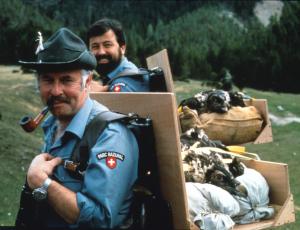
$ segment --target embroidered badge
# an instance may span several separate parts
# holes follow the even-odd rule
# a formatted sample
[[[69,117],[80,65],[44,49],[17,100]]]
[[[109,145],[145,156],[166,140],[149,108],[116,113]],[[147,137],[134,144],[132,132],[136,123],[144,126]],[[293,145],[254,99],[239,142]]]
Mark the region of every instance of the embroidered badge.
[[[123,154],[115,152],[103,152],[98,154],[97,153],[97,158],[100,160],[105,159],[107,167],[111,169],[112,169],[116,168],[117,164],[117,160],[124,161],[125,157]]]
[[[116,83],[113,87],[113,91],[116,92],[120,92],[122,87],[126,86],[125,85],[124,83]]]
[[[114,87],[113,91],[116,92],[120,92],[121,88],[120,86],[114,86]]]

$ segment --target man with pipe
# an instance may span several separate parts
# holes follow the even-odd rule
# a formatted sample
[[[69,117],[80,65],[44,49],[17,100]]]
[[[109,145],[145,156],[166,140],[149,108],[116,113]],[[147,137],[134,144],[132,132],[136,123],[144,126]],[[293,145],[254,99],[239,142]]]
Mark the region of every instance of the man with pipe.
[[[107,228],[120,227],[128,217],[132,196],[132,187],[137,177],[138,151],[137,143],[133,134],[126,126],[119,122],[111,122],[99,135],[95,144],[89,151],[88,165],[81,179],[74,177],[65,163],[71,160],[72,151],[83,136],[87,124],[98,114],[108,110],[108,108],[89,98],[89,89],[92,79],[90,71],[96,67],[96,59],[87,49],[83,41],[71,31],[65,28],[61,28],[44,43],[40,42],[37,52],[37,60],[33,62],[19,61],[23,66],[37,70],[37,81],[42,102],[49,107],[51,114],[42,125],[45,135],[42,153],[38,154],[32,161],[27,172],[26,186],[37,203],[42,202],[47,203],[43,210],[38,211],[44,214],[37,220],[42,223],[43,228]],[[109,157],[111,153],[115,157]]]

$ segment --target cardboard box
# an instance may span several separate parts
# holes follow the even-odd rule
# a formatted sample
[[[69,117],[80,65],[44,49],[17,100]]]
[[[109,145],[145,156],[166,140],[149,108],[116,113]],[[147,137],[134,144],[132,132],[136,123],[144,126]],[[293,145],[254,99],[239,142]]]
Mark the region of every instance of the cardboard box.
[[[252,168],[260,172],[264,176],[267,181],[270,188],[270,205],[276,209],[275,217],[269,220],[265,220],[255,223],[244,225],[238,225],[233,229],[242,230],[254,230],[263,229],[271,227],[274,227],[293,222],[295,222],[295,213],[294,209],[293,196],[290,191],[289,177],[288,172],[288,166],[287,164],[264,161],[249,160],[243,162],[248,166],[246,167]]]
[[[94,99],[107,106],[112,110],[124,113],[135,112],[142,116],[150,116],[153,121],[153,125],[155,136],[155,142],[157,153],[160,181],[163,196],[170,204],[172,209],[174,229],[183,230],[198,229],[194,224],[189,221],[188,205],[185,187],[185,182],[181,157],[179,123],[176,100],[173,93],[93,93],[89,96]],[[264,229],[273,226],[277,226],[295,221],[293,198],[290,192],[288,173],[288,166],[285,164],[253,160],[246,160],[245,163],[248,167],[258,170],[266,179],[270,187],[270,198],[271,204],[277,207],[276,215],[273,219],[245,225],[236,226],[235,229],[244,230]]]
[[[263,127],[259,135],[253,142],[255,144],[259,144],[271,142],[273,141],[271,123],[268,114],[268,107],[267,100],[263,99],[251,99],[249,100],[245,100],[246,105],[248,106],[252,105],[259,111],[262,116],[264,121],[263,123]],[[163,69],[165,77],[167,87],[167,91],[171,93],[174,93],[174,87],[171,69],[169,61],[168,54],[166,49],[164,49],[150,56],[146,59],[147,65],[148,68],[151,69],[156,67],[160,67]]]
[[[289,181],[288,164],[265,161],[257,160],[252,158],[257,154],[247,153],[252,155],[251,156],[242,154],[240,158],[247,167],[251,168],[256,170],[262,174],[266,180],[269,186],[270,193],[269,194],[270,201],[269,205],[275,209],[275,214],[273,218],[266,220],[261,220],[257,222],[249,224],[239,225],[235,225],[233,229],[236,230],[255,230],[262,229],[279,226],[290,223],[295,222],[295,212],[294,208],[293,195],[291,194]],[[191,224],[190,229],[195,230],[199,230],[199,228],[192,223]],[[219,150],[221,152],[225,152],[227,151]],[[238,154],[233,154],[234,156],[238,156]],[[215,148],[209,148],[213,150]]]
[[[142,116],[150,116],[153,120],[159,167],[160,181],[164,197],[170,202],[173,213],[173,221],[175,229],[200,229],[188,220],[189,218],[184,176],[182,168],[182,163],[180,149],[180,127],[177,112],[177,105],[174,90],[172,75],[168,57],[167,51],[165,49],[147,58],[147,65],[149,69],[159,66],[164,70],[167,87],[169,93],[97,93],[91,94],[91,97],[106,105],[112,110],[125,113],[135,112]],[[290,190],[287,165],[278,163],[262,161],[257,160],[245,160],[244,163],[249,167],[258,170],[266,179],[270,187],[270,202],[276,209],[276,214],[273,219],[262,221],[256,223],[244,225],[237,225],[233,229],[246,230],[264,229],[281,225],[295,221],[293,198]],[[258,137],[252,142],[255,144],[273,142],[271,124],[268,115],[268,109],[267,100],[261,99],[253,99],[251,100],[245,100],[246,105],[251,105],[255,106],[263,117],[264,121],[262,130]]]
[[[173,222],[175,229],[198,229],[195,225],[189,221],[189,218],[184,176],[182,166],[182,162],[181,158],[179,124],[177,114],[177,106],[175,97],[173,93],[94,93],[90,96],[115,111],[126,113],[133,112],[140,114],[142,116],[150,116],[153,120],[159,168],[160,180],[163,196],[170,202],[173,213]],[[249,167],[258,170],[266,179],[270,187],[270,200],[272,205],[275,205],[277,211],[273,219],[262,221],[256,223],[244,225],[237,225],[234,229],[244,230],[245,229],[263,229],[268,227],[281,225],[295,221],[293,197],[290,191],[288,172],[288,166],[285,164],[254,160],[245,160],[245,164]]]

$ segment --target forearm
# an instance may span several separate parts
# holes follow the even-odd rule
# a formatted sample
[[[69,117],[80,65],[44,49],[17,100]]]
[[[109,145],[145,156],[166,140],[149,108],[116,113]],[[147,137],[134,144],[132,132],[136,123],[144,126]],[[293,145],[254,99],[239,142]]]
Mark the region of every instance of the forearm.
[[[72,191],[63,186],[55,181],[53,179],[48,189],[48,202],[54,209],[66,222],[70,223],[74,223],[77,221],[79,214],[79,210],[76,199],[76,194]],[[55,167],[61,163],[61,158],[54,157],[47,153],[43,153],[36,156],[31,163],[28,170],[27,175],[27,183],[31,189],[35,189],[41,187],[47,178],[51,176]]]
[[[53,180],[48,189],[48,201],[49,203],[53,208],[67,223],[72,224],[76,223],[77,220],[79,216],[80,211],[77,205],[76,195],[77,194],[63,186],[57,182]]]

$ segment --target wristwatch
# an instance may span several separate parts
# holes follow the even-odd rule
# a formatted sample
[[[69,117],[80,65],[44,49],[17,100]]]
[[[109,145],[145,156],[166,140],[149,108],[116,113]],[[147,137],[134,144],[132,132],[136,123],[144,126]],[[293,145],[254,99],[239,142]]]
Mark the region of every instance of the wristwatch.
[[[50,178],[47,178],[44,182],[42,186],[33,190],[32,194],[33,198],[37,201],[41,201],[45,199],[46,199],[47,195],[47,192],[48,188],[50,185],[52,181]]]

